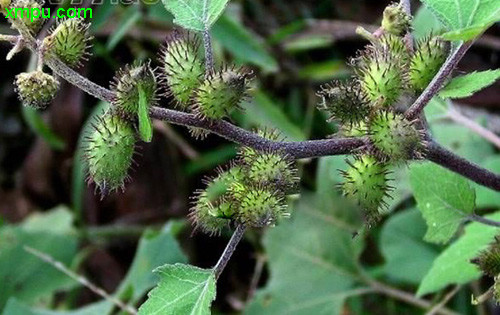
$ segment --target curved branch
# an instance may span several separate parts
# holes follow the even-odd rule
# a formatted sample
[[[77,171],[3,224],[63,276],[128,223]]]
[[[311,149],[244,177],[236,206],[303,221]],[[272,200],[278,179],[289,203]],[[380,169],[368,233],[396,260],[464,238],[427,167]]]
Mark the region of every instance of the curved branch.
[[[456,173],[460,174],[481,185],[500,192],[500,176],[469,161],[457,155],[436,143],[435,141],[429,141],[428,150],[426,157],[427,159],[436,163]]]
[[[366,138],[341,138],[295,142],[284,142],[270,141],[251,132],[238,127],[226,121],[215,121],[201,120],[192,114],[157,107],[153,107],[150,115],[154,118],[161,119],[176,124],[204,128],[234,142],[261,150],[271,149],[276,150],[282,150],[295,159],[352,153],[366,144]],[[430,141],[427,159],[443,166],[472,180],[477,183],[495,190],[500,191],[500,176],[476,165],[456,155],[434,142]],[[114,102],[114,92],[98,85],[77,73],[62,62],[55,58],[45,59],[46,64],[57,74],[64,79],[97,98],[109,102]],[[412,111],[418,114],[437,91],[448,75],[472,43],[466,43],[456,50],[448,60],[428,87],[407,112],[411,116]],[[36,52],[38,47],[36,41],[28,39],[27,44],[30,49]]]

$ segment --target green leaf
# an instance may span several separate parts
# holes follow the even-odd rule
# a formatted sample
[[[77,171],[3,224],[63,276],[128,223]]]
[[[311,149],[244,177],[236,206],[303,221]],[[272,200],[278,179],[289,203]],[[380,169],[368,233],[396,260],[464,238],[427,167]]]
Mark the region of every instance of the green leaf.
[[[36,135],[40,136],[43,140],[47,142],[52,149],[62,151],[65,147],[65,143],[63,139],[52,131],[49,126],[45,123],[40,114],[36,109],[29,107],[23,106],[22,109],[23,118],[28,126]]]
[[[155,285],[157,281],[156,277],[152,271],[156,268],[165,264],[182,263],[188,262],[186,256],[183,254],[177,241],[172,234],[170,223],[162,231],[158,232],[147,230],[141,238],[132,264],[128,271],[126,276],[117,291],[117,295],[120,296],[128,292],[132,291],[132,295],[130,299],[133,302],[137,302],[143,297],[145,293]]]
[[[488,23],[492,23],[500,19],[500,1],[492,0],[456,0],[452,1],[448,0],[422,0],[427,6],[445,26],[449,31],[453,31],[471,27],[483,26]]]
[[[492,84],[500,78],[500,69],[495,70],[490,70],[478,72],[474,72],[454,78],[452,81],[447,84],[445,88],[440,91],[439,95],[444,98],[462,98],[470,96]]]
[[[226,14],[224,14],[214,25],[211,31],[212,36],[241,63],[250,63],[258,66],[268,73],[278,71],[278,66],[277,62],[272,55],[268,52],[268,48],[263,41],[258,39],[258,36],[248,29]]]
[[[482,34],[485,30],[491,26],[491,24],[481,24],[481,25],[469,27],[453,31],[447,32],[441,35],[441,39],[442,38],[449,41],[468,41],[473,39],[477,37]]]
[[[138,113],[139,135],[142,140],[146,142],[151,142],[153,135],[153,129],[151,119],[149,115],[149,107],[147,101],[146,93],[142,87],[143,86],[139,86],[139,96]]]
[[[198,31],[208,30],[219,17],[221,15],[229,0],[162,0],[165,7],[168,10],[174,15],[174,23],[175,23],[187,29]]]
[[[500,207],[500,192],[491,189],[480,185],[475,183],[476,191],[476,203],[478,208],[496,208]],[[485,159],[481,165],[485,168],[497,174],[500,174],[500,155],[496,155]]]
[[[354,222],[342,219],[350,209],[345,208],[336,202],[332,202],[326,206],[321,206],[321,195],[315,195],[308,193],[303,193],[300,200],[294,207],[293,217],[267,232],[264,238],[264,244],[268,259],[270,274],[270,280],[264,289],[260,290],[245,312],[247,314],[264,314],[268,315],[279,314],[340,314],[344,303],[345,299],[356,294],[353,290],[358,281],[357,260],[363,248],[363,237],[352,238],[352,233],[356,228]]]
[[[194,314],[199,315],[206,314],[210,314],[210,306],[216,295],[216,282],[214,274],[212,270],[207,270],[188,265],[178,264],[173,265],[166,265],[158,268],[154,271],[160,276],[160,281],[157,287],[148,294],[149,298],[139,309],[139,314],[161,314],[166,315],[170,314],[174,315],[179,314]]]
[[[12,297],[30,303],[36,302],[41,298],[50,297],[54,291],[71,288],[75,285],[75,281],[51,266],[24,250],[25,245],[47,254],[66,265],[70,265],[77,251],[77,240],[72,231],[72,220],[68,220],[68,211],[62,208],[58,208],[54,211],[50,211],[44,214],[38,214],[34,217],[30,217],[26,223],[18,226],[3,226],[0,230],[0,310],[4,307],[7,300]],[[56,231],[51,230],[57,226]]]
[[[380,244],[382,253],[386,261],[384,268],[385,272],[390,278],[407,283],[418,285],[431,267],[432,263],[439,253],[438,249],[430,244],[424,242],[423,239],[426,229],[425,222],[418,210],[413,208],[392,215],[384,225],[381,235]]]
[[[439,21],[435,16],[425,5],[421,5],[418,10],[412,22],[413,27],[413,31],[412,33],[416,39],[420,39],[431,34],[439,34],[443,27]]]
[[[299,71],[299,77],[302,79],[310,79],[316,81],[327,81],[336,78],[346,77],[349,75],[349,71],[346,67],[344,61],[336,60],[331,60],[329,61],[311,64],[304,67]]]
[[[473,258],[492,241],[494,237],[498,232],[498,228],[475,222],[468,224],[462,237],[442,252],[433,263],[432,267],[424,278],[416,294],[420,296],[440,290],[451,284],[464,284],[480,277],[481,273],[477,267],[469,262]],[[500,212],[486,217],[496,221],[500,220]]]
[[[418,206],[427,224],[428,228],[427,232],[424,238],[427,241],[437,243],[446,243],[455,235],[456,231],[461,223],[468,215],[473,213],[475,205],[475,191],[469,184],[467,180],[459,175],[430,162],[411,165],[410,172],[410,181]]]

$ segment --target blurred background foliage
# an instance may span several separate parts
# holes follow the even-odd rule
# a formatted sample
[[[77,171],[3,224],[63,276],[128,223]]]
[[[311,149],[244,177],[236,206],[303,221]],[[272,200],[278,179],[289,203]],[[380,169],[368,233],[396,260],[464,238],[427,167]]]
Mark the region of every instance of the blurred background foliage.
[[[9,62],[0,59],[0,309],[5,314],[103,314],[115,311],[113,305],[25,250],[26,245],[46,253],[123,301],[140,304],[146,293],[157,281],[151,270],[164,263],[187,262],[202,267],[214,266],[227,241],[231,231],[219,237],[210,237],[194,232],[186,220],[191,192],[202,187],[202,177],[214,175],[214,169],[236,156],[237,146],[212,135],[204,142],[191,139],[185,128],[155,121],[154,141],[142,147],[137,167],[125,192],[100,200],[86,184],[80,149],[83,135],[94,115],[98,115],[107,106],[66,83],[47,111],[39,112],[21,107],[13,89],[13,76],[32,66],[30,53],[24,52]],[[422,314],[422,309],[389,294],[381,294],[359,285],[360,269],[398,292],[415,293],[435,260],[446,247],[424,242],[426,226],[413,198],[407,169],[403,167],[394,171],[396,189],[387,215],[379,225],[367,231],[362,229],[357,209],[340,197],[335,187],[340,179],[337,170],[345,167],[344,156],[299,160],[302,179],[302,193],[300,199],[291,203],[293,218],[273,229],[249,231],[218,283],[214,313],[283,314],[369,314]],[[366,43],[354,33],[357,24],[373,31],[387,2],[363,0],[340,1],[324,0],[241,0],[232,2],[212,30],[216,60],[248,66],[256,73],[251,100],[244,104],[244,110],[233,115],[232,121],[245,128],[274,127],[291,140],[319,139],[334,134],[338,127],[325,121],[326,115],[315,108],[318,101],[315,92],[322,83],[351,76],[345,61]],[[97,83],[107,87],[118,68],[137,59],[157,59],[159,48],[165,37],[173,30],[172,17],[160,3],[103,4],[95,5],[83,0],[83,6],[92,6],[93,57],[79,71]],[[453,120],[448,111],[450,104],[435,101],[426,109],[431,128],[438,141],[458,154],[494,171],[500,172],[498,148]],[[500,133],[499,82],[477,94],[454,103],[461,114],[495,132]],[[499,67],[500,41],[497,24],[481,37],[459,66],[456,74]],[[491,284],[491,279],[481,279],[474,273],[455,293],[448,307],[461,314],[483,314],[495,311],[494,303],[471,307],[470,294],[479,294]],[[440,30],[439,22],[414,0],[416,37]],[[475,185],[478,213],[489,214],[500,207],[500,194]],[[440,301],[449,290],[442,289],[427,298],[432,304]],[[0,56],[5,56],[10,48],[6,43],[0,43]],[[12,32],[3,19],[0,23],[0,33]],[[69,0],[59,5],[68,6]],[[170,107],[165,101],[160,106]]]

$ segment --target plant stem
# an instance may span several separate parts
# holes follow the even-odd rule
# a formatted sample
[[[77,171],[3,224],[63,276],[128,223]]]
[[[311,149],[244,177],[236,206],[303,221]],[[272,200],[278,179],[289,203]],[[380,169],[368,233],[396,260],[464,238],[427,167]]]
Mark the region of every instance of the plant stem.
[[[429,102],[439,91],[453,70],[455,69],[459,62],[471,46],[473,42],[469,42],[460,44],[458,48],[455,49],[442,66],[439,71],[427,87],[417,99],[406,112],[405,115],[407,119],[412,120],[418,117],[418,115],[422,112],[424,108]]]
[[[371,287],[377,292],[404,302],[424,309],[428,309],[432,307],[432,304],[428,301],[420,299],[409,293],[386,285],[375,280],[371,280],[370,283]],[[438,310],[437,309],[436,313],[446,315],[457,315],[459,314],[445,308],[442,308]]]
[[[476,214],[473,214],[467,217],[471,221],[473,221],[487,225],[495,227],[500,227],[500,222],[485,218]]]
[[[205,76],[207,77],[211,75],[214,71],[214,63],[212,45],[211,39],[210,32],[207,28],[203,32],[203,39],[205,55]]]
[[[217,263],[213,269],[214,270],[215,278],[218,279],[221,274],[232,256],[237,246],[241,240],[245,232],[246,228],[244,225],[238,225],[220,258]]]
[[[460,289],[461,287],[457,285],[449,292],[446,295],[443,299],[430,310],[424,315],[432,315],[436,314],[451,300]]]
[[[432,140],[431,140],[428,145],[426,157],[427,159],[436,163],[454,172],[462,175],[481,185],[500,192],[500,176],[485,169],[463,158],[456,155],[452,152],[441,146]]]

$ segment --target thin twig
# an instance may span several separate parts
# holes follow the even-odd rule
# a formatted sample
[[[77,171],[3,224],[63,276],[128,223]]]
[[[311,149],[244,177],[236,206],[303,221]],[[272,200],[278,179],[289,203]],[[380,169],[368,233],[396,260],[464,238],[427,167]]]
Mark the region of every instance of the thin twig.
[[[490,299],[493,298],[495,290],[494,291],[494,286],[491,286],[487,291],[478,297],[477,298],[473,296],[472,296],[471,300],[471,304],[473,305],[477,305],[481,304]]]
[[[425,314],[426,315],[432,315],[436,314],[454,297],[456,293],[460,290],[461,286],[457,285],[451,291],[447,293],[443,299]]]
[[[267,259],[265,255],[258,253],[257,256],[256,263],[252,277],[249,288],[246,300],[246,304],[248,304],[253,298],[258,286],[259,282],[261,278],[263,269],[264,269],[265,263]]]
[[[405,114],[406,118],[410,120],[417,118],[424,108],[429,102],[439,91],[454,69],[455,69],[459,62],[471,46],[473,42],[462,43],[451,53],[436,75],[427,87],[417,99],[410,107]]]
[[[17,39],[21,37],[17,35],[8,35],[0,34],[0,41],[6,41],[11,43],[14,44],[19,40]]]
[[[28,246],[24,246],[24,250],[33,255],[52,266],[87,288],[96,294],[115,305],[125,312],[131,314],[137,314],[137,310],[133,307],[126,304],[113,296],[109,294],[103,289],[97,286],[84,277],[77,274],[67,268],[64,264],[50,256],[33,248]]]
[[[369,284],[378,292],[385,295],[415,306],[425,309],[428,309],[432,307],[432,304],[428,301],[418,298],[412,294],[389,286],[385,284],[372,280]],[[437,314],[450,315],[458,315],[458,313],[443,307],[436,311]]]
[[[476,122],[463,115],[455,109],[450,108],[447,114],[447,117],[456,122],[461,124],[480,136],[488,141],[494,145],[498,148],[500,148],[500,137],[491,131],[482,126]]]
[[[153,125],[155,129],[162,134],[174,144],[176,145],[183,154],[191,160],[195,160],[199,157],[199,153],[181,136],[175,132],[171,126],[162,121],[158,120],[154,120]]]
[[[238,225],[226,247],[224,251],[213,269],[215,277],[217,280],[221,274],[232,256],[237,246],[241,240],[245,232],[246,228],[244,225]]]

